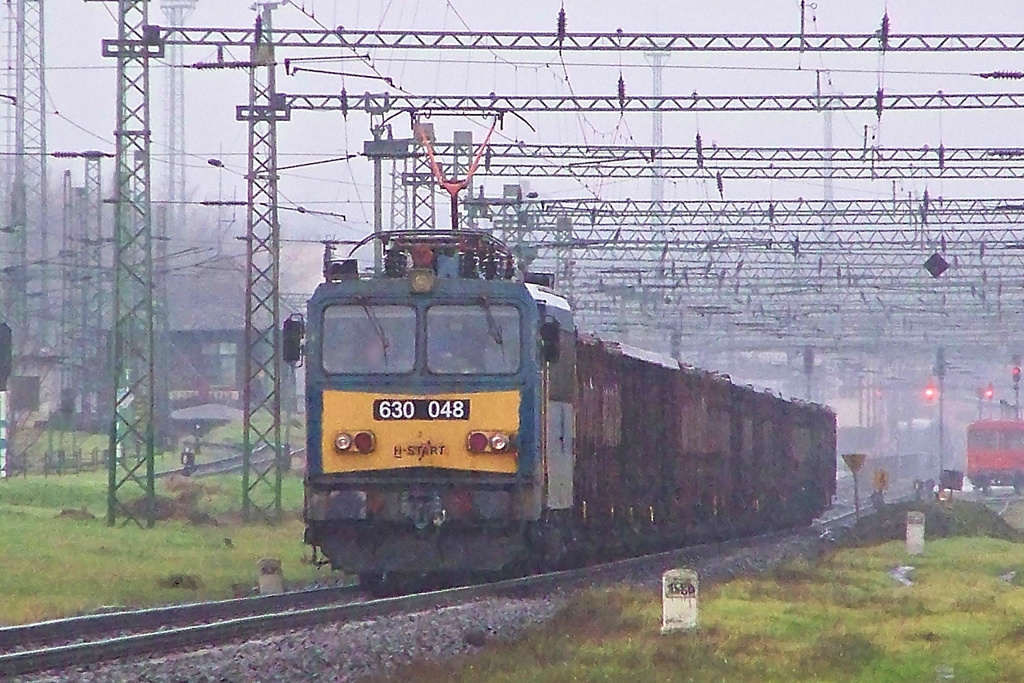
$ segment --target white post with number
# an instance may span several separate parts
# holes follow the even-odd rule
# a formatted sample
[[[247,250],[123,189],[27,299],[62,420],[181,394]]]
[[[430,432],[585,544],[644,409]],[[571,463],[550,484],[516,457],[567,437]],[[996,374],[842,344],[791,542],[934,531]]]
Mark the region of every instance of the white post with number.
[[[663,586],[663,623],[661,629],[662,634],[683,630],[691,630],[697,627],[698,611],[698,575],[696,571],[685,569],[674,569],[664,573],[662,578]]]

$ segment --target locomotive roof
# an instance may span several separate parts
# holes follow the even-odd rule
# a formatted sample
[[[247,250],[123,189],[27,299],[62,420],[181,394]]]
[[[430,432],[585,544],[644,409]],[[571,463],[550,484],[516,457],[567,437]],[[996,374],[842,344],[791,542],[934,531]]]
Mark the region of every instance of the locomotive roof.
[[[535,284],[527,283],[525,286],[534,300],[543,303],[548,307],[560,309],[571,312],[571,306],[565,298],[544,287]]]

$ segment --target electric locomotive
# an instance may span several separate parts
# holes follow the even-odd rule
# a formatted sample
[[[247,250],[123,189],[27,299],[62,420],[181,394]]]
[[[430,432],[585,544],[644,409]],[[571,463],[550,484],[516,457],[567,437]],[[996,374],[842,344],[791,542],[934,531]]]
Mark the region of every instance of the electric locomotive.
[[[299,360],[298,332],[304,332],[307,419],[306,540],[334,566],[372,585],[397,576],[499,570],[522,566],[530,557],[556,562],[565,545],[553,531],[555,512],[572,508],[572,410],[570,405],[573,320],[567,300],[516,272],[512,252],[484,232],[463,231],[456,233],[382,233],[377,235],[383,255],[383,275],[361,278],[356,262],[325,254],[324,279],[308,302],[305,326],[285,323],[285,361]]]

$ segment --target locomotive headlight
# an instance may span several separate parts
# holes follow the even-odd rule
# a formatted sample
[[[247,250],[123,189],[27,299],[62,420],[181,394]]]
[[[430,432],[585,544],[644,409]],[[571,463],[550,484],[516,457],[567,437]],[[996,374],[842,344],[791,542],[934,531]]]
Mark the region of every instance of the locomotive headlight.
[[[415,268],[410,272],[409,279],[409,283],[411,291],[416,294],[424,294],[432,291],[435,283],[435,277],[432,270],[425,268]]]
[[[490,437],[490,443],[492,450],[499,452],[503,452],[507,450],[510,444],[510,438],[505,434],[499,432]]]
[[[352,436],[347,433],[338,433],[335,438],[334,443],[334,447],[337,452],[344,452],[348,451],[352,448],[353,442]]]

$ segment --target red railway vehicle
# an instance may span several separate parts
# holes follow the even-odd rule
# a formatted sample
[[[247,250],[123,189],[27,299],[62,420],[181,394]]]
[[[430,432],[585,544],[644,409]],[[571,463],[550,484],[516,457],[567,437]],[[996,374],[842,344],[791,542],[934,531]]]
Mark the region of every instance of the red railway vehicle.
[[[985,491],[992,485],[1013,486],[1018,493],[1024,488],[1024,421],[1014,420],[979,420],[969,425],[967,435],[967,474],[973,485]]]

